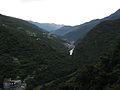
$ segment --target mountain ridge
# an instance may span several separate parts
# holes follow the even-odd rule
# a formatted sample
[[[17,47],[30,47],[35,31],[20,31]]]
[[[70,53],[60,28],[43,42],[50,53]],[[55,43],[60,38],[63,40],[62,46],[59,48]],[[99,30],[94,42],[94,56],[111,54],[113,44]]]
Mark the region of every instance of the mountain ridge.
[[[63,36],[67,33],[71,31],[73,30],[71,30],[72,26],[64,26],[56,30],[51,32],[52,33],[59,36]]]
[[[115,19],[117,20],[109,20],[103,21],[101,22],[97,25],[89,32],[87,34],[83,40],[78,44],[77,45],[74,51],[73,57],[72,57],[76,63],[76,67],[78,64],[78,69],[75,74],[70,77],[58,80],[57,80],[54,82],[47,84],[46,84],[39,88],[39,87],[35,89],[42,90],[40,89],[51,90],[119,90],[120,88],[120,81],[119,83],[120,75],[120,19]]]
[[[60,24],[48,23],[42,23],[30,21],[27,21],[45,30],[49,32],[54,31],[64,26],[65,25]]]
[[[95,19],[88,22],[84,23],[80,25],[77,25],[80,27],[64,35],[63,38],[67,39],[69,41],[75,41],[76,43],[80,42],[89,31],[98,24],[102,21],[106,20],[110,20],[119,19],[120,17],[120,9],[118,10],[112,14],[108,16],[101,19]],[[83,32],[83,36],[82,34]]]
[[[41,29],[36,26],[25,21],[21,19],[14,18],[2,15],[0,15],[0,68],[0,88],[4,87],[3,86],[3,82],[5,78],[11,78],[15,80],[16,80],[19,75],[20,78],[18,79],[20,79],[26,83],[27,83],[27,90],[31,90],[36,86],[63,76],[68,74],[73,71],[75,70],[70,68],[70,67],[74,67],[74,63],[71,58],[68,54],[68,48],[66,47],[61,39],[55,36],[50,34],[51,33],[46,32],[42,29]],[[30,77],[25,80],[28,75]]]

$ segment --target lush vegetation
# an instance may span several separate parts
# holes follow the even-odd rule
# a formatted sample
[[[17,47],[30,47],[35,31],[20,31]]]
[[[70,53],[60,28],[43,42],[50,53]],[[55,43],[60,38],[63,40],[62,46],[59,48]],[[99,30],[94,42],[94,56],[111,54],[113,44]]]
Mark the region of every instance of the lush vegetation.
[[[43,85],[41,88],[42,89],[36,88],[39,90],[119,90],[120,88],[120,19],[112,21],[105,21],[96,26],[95,28],[91,30],[83,41],[76,47],[74,56],[73,58],[79,63],[78,67],[80,68],[76,71],[76,73],[68,77],[63,78],[51,83]],[[84,55],[90,55],[92,58],[93,59],[88,59],[91,57],[85,56],[84,57],[84,59],[81,59],[81,58],[83,54],[81,53],[84,53]],[[84,50],[80,50],[83,49],[84,47]],[[95,44],[96,46],[96,47],[94,46]],[[82,49],[81,47],[82,44]],[[97,42],[94,42],[95,41]],[[94,52],[96,53],[93,53]]]
[[[108,53],[105,55],[101,57],[100,58],[100,62],[96,63],[98,64],[86,66],[86,68],[84,69],[75,76],[71,78],[63,83],[62,83],[59,85],[59,89],[57,90],[119,90],[120,88],[120,36],[117,40],[117,42],[115,46],[116,47],[112,47],[113,50],[108,54]]]
[[[77,75],[64,82],[60,84],[58,88],[60,88],[57,90],[119,90],[120,88],[120,37],[116,40],[117,42],[113,48],[112,46],[112,50],[108,55],[108,53],[101,57],[100,56],[100,60],[97,64],[91,65],[86,66],[86,68],[77,73]]]
[[[92,29],[90,31],[82,41],[80,39],[80,43],[76,45],[72,59],[69,55],[67,55],[68,50],[64,45],[65,41],[61,40],[60,38],[55,36],[25,21],[18,19],[1,15],[0,16],[0,71],[0,87],[2,87],[2,85],[4,78],[11,78],[15,79],[19,77],[19,78],[27,83],[27,90],[32,90],[33,88],[36,90],[120,90],[120,19],[103,21],[95,27]],[[113,14],[111,18],[114,16]]]
[[[0,16],[0,68],[0,87],[2,87],[2,85],[4,78],[11,78],[15,79],[19,76],[21,80],[25,80],[26,81],[28,90],[30,90],[38,85],[40,85],[55,79],[66,75],[74,71],[74,63],[70,56],[68,55],[67,54],[67,48],[63,45],[64,41],[57,37],[46,32],[45,32],[41,29],[25,21],[18,19],[1,15]],[[71,68],[72,66],[72,70]]]
[[[113,45],[115,41],[115,37],[119,35],[120,31],[120,20],[115,20],[113,21],[104,21],[91,30],[87,35],[76,47],[76,49],[74,53],[74,58],[80,65],[80,67],[85,66],[83,65],[90,63],[88,64],[94,63],[99,60],[97,59],[105,53],[110,51],[109,47],[110,48]]]

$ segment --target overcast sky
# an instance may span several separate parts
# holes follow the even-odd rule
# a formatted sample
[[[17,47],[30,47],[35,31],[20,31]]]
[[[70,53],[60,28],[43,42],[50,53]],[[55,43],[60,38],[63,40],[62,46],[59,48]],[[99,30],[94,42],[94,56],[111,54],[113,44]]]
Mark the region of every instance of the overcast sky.
[[[91,20],[93,19],[102,18],[109,15],[114,12],[120,8],[120,0],[0,0],[0,13],[6,15],[15,17],[23,19],[28,20],[36,21],[42,23],[54,23],[58,24],[73,25],[78,25]]]

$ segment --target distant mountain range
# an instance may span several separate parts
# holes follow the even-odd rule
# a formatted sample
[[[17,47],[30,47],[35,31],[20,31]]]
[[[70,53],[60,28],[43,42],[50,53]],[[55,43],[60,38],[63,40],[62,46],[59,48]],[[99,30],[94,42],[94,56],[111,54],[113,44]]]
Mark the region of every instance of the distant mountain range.
[[[63,36],[71,31],[72,31],[72,26],[64,26],[60,28],[52,32],[52,33],[56,35]]]
[[[65,26],[57,30],[52,32],[54,34],[61,36],[67,40],[71,42],[72,41],[76,42],[80,42],[91,29],[101,22],[106,20],[110,20],[119,19],[120,17],[120,9],[118,10],[114,13],[109,16],[106,17],[102,19],[98,19],[92,20],[88,22],[84,23],[83,24],[71,27],[72,26],[66,26],[68,27]]]
[[[100,20],[98,19],[94,20],[93,20],[89,22],[87,22],[83,24],[76,26],[72,27],[73,30],[70,32],[65,34],[63,37],[64,38],[69,41],[73,41],[76,42],[79,38],[79,40],[83,39],[87,32],[88,32],[95,26],[100,23]]]
[[[45,30],[49,32],[54,31],[64,26],[64,25],[57,24],[51,23],[40,23],[31,21],[27,21]]]
[[[81,41],[91,29],[95,27],[95,26],[101,22],[106,20],[110,20],[119,19],[120,17],[120,9],[118,10],[114,13],[109,16],[106,17],[101,19],[95,19],[88,22],[84,23],[80,25],[72,26],[61,25],[50,23],[41,23],[30,21],[29,22],[35,25],[36,25],[41,28],[47,31],[52,33],[53,34],[60,36],[61,36],[65,39],[70,42],[74,42],[77,43]]]
[[[118,10],[114,13],[109,16],[106,17],[102,19],[99,19],[93,20],[89,22],[87,22],[83,24],[77,26],[78,27],[77,29],[75,25],[74,27],[71,28],[76,28],[76,29],[73,30],[65,34],[63,37],[69,41],[76,41],[74,42],[78,41],[78,42],[83,39],[88,32],[94,27],[101,22],[105,20],[110,20],[119,19],[120,17],[120,9]]]

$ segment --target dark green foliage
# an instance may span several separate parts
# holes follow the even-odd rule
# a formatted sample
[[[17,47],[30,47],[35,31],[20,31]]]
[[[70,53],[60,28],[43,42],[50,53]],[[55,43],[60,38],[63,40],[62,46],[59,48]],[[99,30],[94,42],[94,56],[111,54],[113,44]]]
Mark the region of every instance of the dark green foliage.
[[[47,32],[45,32],[39,28],[25,21],[14,18],[8,17],[1,15],[0,16],[0,70],[0,87],[2,87],[2,83],[4,78],[10,77],[14,79],[16,79],[19,75],[21,80],[25,80],[27,84],[27,90],[31,90],[35,87],[36,90],[119,90],[120,88],[120,19],[111,21],[105,21],[101,23],[91,30],[83,40],[76,47],[74,53],[73,60],[66,54],[67,50],[67,48],[63,46],[64,41],[57,37],[53,35],[51,35]],[[76,67],[78,67],[78,70],[76,70]]]
[[[66,90],[119,90],[120,88],[120,36],[117,40],[117,45],[114,46],[116,47],[112,47],[113,50],[107,55],[101,57],[100,62],[94,65],[88,66],[83,70],[76,75],[78,76],[73,76],[77,78],[76,79],[72,81],[70,86],[74,89],[70,88]],[[60,86],[64,89],[60,89],[58,90],[63,90],[68,87],[69,87],[69,84],[67,84],[67,80],[64,84],[65,85],[66,83],[66,86]]]
[[[56,87],[58,89],[47,89],[50,90],[119,90],[120,88],[120,55],[119,57],[120,53],[120,48],[117,47],[120,46],[120,39],[118,43],[117,41],[117,44],[109,54],[102,57],[101,56],[100,62],[94,65],[92,65],[86,66],[86,68],[77,73],[77,75],[64,82],[60,83],[62,84],[57,84]],[[72,79],[73,78],[75,79]]]
[[[16,79],[17,75],[18,77],[19,75],[21,80],[26,80],[26,81],[28,84],[28,90],[31,90],[32,88],[42,84],[46,82],[48,82],[57,78],[64,76],[68,74],[74,70],[74,63],[71,59],[67,54],[67,48],[63,45],[64,41],[59,38],[52,36],[48,37],[48,34],[50,33],[45,32],[37,27],[25,21],[18,19],[0,15],[0,68],[0,85],[2,86],[3,79],[9,77]],[[70,68],[73,67],[72,69]]]
[[[95,63],[98,59],[99,57],[104,55],[104,53],[108,52],[112,49],[109,48],[115,43],[116,35],[117,37],[120,33],[120,20],[115,20],[111,21],[105,21],[101,23],[91,30],[87,35],[76,47],[74,53],[74,59],[80,64],[80,68],[81,67],[86,64],[88,64]]]
[[[68,78],[63,79],[65,80],[60,80],[53,83],[51,83],[48,85],[45,84],[41,90],[120,90],[120,19],[117,20],[105,21],[104,21],[99,24],[90,31],[87,35],[76,47],[74,51],[74,55],[73,58],[76,63],[76,67],[78,64],[79,68],[76,74]],[[38,90],[40,89],[38,88],[37,88]]]
[[[74,57],[76,62],[78,59],[79,65],[80,65],[78,71],[77,69],[77,73],[69,78],[63,80],[59,82],[53,83],[51,85],[45,86],[43,87],[45,88],[40,90],[45,90],[83,90],[120,90],[120,32],[120,20],[116,20],[112,21],[105,21],[98,25],[93,29],[91,31],[84,40],[85,41],[82,41],[80,45],[79,43],[76,49],[75,48],[75,53],[76,57]],[[87,57],[84,56],[84,59],[81,59],[82,55],[89,55],[91,56]],[[94,40],[96,40],[97,48],[94,45]],[[84,52],[82,52],[82,49],[84,49]],[[90,59],[88,58],[92,57],[92,59]],[[82,44],[82,48],[80,48],[81,46]],[[85,60],[83,61],[80,60]],[[96,53],[93,53],[94,52]]]

